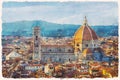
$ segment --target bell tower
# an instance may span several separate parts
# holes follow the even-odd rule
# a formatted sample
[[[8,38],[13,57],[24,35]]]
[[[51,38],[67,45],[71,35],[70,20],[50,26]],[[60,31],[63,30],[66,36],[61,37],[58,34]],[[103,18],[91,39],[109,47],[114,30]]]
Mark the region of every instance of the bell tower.
[[[34,41],[33,54],[33,60],[37,60],[40,61],[41,59],[41,53],[40,40],[40,29],[37,25],[35,28],[34,26],[33,35],[33,40],[34,38],[33,42]]]

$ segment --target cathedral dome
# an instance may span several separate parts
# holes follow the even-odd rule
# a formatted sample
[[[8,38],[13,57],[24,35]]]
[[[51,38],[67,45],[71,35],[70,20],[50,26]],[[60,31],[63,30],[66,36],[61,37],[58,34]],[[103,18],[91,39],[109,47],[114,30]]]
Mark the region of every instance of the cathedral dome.
[[[98,37],[94,31],[94,29],[93,31],[87,23],[87,20],[85,16],[84,24],[75,32],[74,36],[74,40],[77,42],[83,43],[81,42],[84,41],[97,40],[98,38]]]

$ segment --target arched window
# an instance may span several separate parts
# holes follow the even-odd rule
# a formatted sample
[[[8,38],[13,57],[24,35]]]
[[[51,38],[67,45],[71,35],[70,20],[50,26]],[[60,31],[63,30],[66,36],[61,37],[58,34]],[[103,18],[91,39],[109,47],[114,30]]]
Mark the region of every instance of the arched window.
[[[38,40],[38,36],[36,36],[36,40]]]
[[[35,44],[35,47],[39,47],[38,44]]]
[[[68,49],[68,52],[71,52],[71,49]]]
[[[59,61],[61,61],[61,58],[59,58]]]
[[[88,47],[88,44],[84,45],[87,47]]]
[[[77,46],[79,46],[79,43],[77,43]]]
[[[94,44],[94,48],[95,47],[98,45]]]
[[[49,53],[50,52],[53,50],[49,49]]]
[[[70,57],[69,60],[70,61],[71,61]]]
[[[63,50],[59,49],[57,50],[60,52]]]

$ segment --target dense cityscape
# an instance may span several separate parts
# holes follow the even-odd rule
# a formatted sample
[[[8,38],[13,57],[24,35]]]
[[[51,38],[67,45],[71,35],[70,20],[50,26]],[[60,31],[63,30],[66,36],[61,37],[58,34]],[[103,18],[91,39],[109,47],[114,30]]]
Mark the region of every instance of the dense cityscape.
[[[89,78],[94,78],[98,77],[103,78],[107,78],[118,77],[118,36],[100,37],[91,29],[87,22],[86,16],[83,25],[77,30],[73,36],[74,37],[60,37],[61,34],[58,34],[58,37],[54,38],[55,37],[43,37],[40,35],[41,29],[40,31],[40,26],[35,26],[33,30],[33,35],[32,37],[18,36],[2,36],[2,73],[3,77],[8,78],[39,78],[43,77],[48,78],[54,78],[52,77],[59,78],[84,78],[82,77]]]

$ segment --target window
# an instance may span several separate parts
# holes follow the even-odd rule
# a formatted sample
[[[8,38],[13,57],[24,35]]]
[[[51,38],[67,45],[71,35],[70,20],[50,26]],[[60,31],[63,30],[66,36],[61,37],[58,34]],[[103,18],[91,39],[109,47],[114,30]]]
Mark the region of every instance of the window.
[[[35,44],[35,47],[39,47],[38,44]]]
[[[77,46],[79,46],[79,43],[77,43]]]
[[[71,49],[68,49],[68,52],[71,52]]]
[[[50,65],[49,68],[52,69],[54,68]]]
[[[59,58],[59,61],[61,61],[61,58]]]
[[[38,36],[36,36],[36,40],[38,40]]]
[[[49,53],[50,52],[53,50],[49,49]]]
[[[58,49],[59,52],[61,52],[61,49]]]
[[[84,45],[87,47],[88,47],[88,44]]]
[[[69,61],[72,61],[70,59],[69,57]]]
[[[97,44],[94,44],[95,47],[97,47]]]

